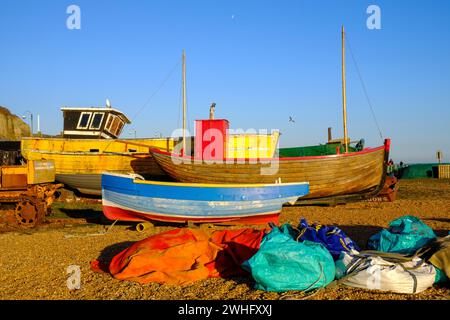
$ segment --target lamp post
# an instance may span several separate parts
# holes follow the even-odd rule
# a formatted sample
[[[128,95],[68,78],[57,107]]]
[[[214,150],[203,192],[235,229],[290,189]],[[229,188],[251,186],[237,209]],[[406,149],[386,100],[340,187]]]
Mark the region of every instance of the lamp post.
[[[440,151],[440,150],[436,152],[436,156],[438,160],[438,161],[440,165],[443,158],[443,156],[442,151]]]
[[[30,122],[31,132],[31,136],[33,136],[33,115],[30,111],[26,110],[28,111],[25,111],[25,113],[29,113],[30,115]],[[25,119],[28,117],[25,115],[23,115],[22,118]]]
[[[136,140],[137,135],[137,131],[134,129],[130,131],[129,134],[130,134],[134,133],[134,137]]]

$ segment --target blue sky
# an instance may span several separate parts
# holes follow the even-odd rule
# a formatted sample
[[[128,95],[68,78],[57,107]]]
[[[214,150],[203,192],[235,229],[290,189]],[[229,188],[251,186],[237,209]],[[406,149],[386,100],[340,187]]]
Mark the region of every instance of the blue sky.
[[[280,129],[282,147],[324,143],[327,138],[327,127],[333,127],[334,137],[342,136],[341,77],[341,49],[340,26],[344,25],[383,135],[392,139],[392,156],[395,161],[418,162],[434,162],[436,150],[442,150],[445,160],[450,161],[450,1],[366,1],[360,0],[300,1],[262,1],[244,0],[174,1],[76,0],[18,1],[0,0],[0,105],[10,108],[13,113],[22,114],[27,110],[40,115],[42,131],[53,135],[62,129],[61,106],[101,106],[108,97],[115,107],[125,112],[134,122],[124,130],[123,137],[133,137],[135,129],[139,137],[168,136],[181,125],[181,52],[185,48],[187,56],[187,89],[189,126],[193,130],[193,120],[207,117],[210,103],[216,102],[216,117],[230,120],[231,128]],[[348,131],[353,140],[365,138],[367,146],[379,146],[382,142],[347,47]],[[81,30],[70,30],[66,28],[67,8],[72,3],[81,8]],[[381,30],[368,30],[366,8],[373,3],[381,8]],[[171,72],[163,87],[157,90]],[[289,122],[289,115],[295,119],[295,123]],[[143,107],[156,90],[156,95]]]

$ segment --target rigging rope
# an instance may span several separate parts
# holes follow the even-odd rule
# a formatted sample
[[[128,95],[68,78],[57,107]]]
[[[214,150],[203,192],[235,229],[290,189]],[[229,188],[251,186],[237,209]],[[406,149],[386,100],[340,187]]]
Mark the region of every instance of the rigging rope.
[[[346,34],[345,37],[347,41],[348,47],[349,47],[353,62],[357,71],[358,76],[362,86],[366,99],[371,110],[372,115],[382,141],[383,141],[383,136],[381,130],[374,112],[373,107],[368,95],[365,83],[363,80],[359,67],[357,63],[349,40]]]
[[[180,128],[181,116],[182,100],[182,94],[183,88],[181,83],[180,82],[180,87],[178,103],[178,113],[177,124],[177,128]]]
[[[148,104],[152,99],[162,88],[170,78],[173,73],[179,65],[181,61],[182,60],[179,60],[172,69],[160,85],[147,100],[144,104],[137,112],[133,117],[132,120],[134,120],[139,114]]]
[[[187,87],[186,90],[186,116],[187,126],[186,130],[190,132],[190,120],[189,115],[187,111],[188,111],[188,96]]]
[[[165,85],[181,62],[181,58],[171,70],[161,83],[157,88],[142,106],[131,119],[133,121],[142,111],[150,102],[153,98],[164,86]],[[115,139],[111,139],[111,140],[101,152],[102,153],[113,143]]]

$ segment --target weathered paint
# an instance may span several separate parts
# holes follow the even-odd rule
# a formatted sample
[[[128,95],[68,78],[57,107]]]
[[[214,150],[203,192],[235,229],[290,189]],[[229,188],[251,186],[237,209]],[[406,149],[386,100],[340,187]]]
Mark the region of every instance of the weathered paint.
[[[28,171],[27,166],[4,166],[0,168],[1,175],[0,173],[0,188],[27,188],[27,177]]]
[[[80,193],[85,194],[92,195],[96,195],[101,196],[101,174],[56,174],[56,181],[60,182],[74,189],[77,189]]]
[[[225,221],[258,216],[266,217],[275,215],[280,212],[283,204],[288,202],[292,203],[309,192],[308,183],[257,185],[243,187],[222,185],[200,186],[187,185],[168,182],[169,183],[134,180],[130,175],[124,175],[102,174],[102,199],[105,215],[111,219],[122,219],[126,216],[131,216],[141,220],[146,218],[167,221],[184,221],[188,220],[217,221]],[[113,212],[117,213],[116,217]]]
[[[29,138],[22,138],[21,145],[22,154],[28,159],[28,153],[32,151],[35,152],[59,153],[66,152],[80,153],[85,152],[96,152],[91,150],[98,150],[97,153],[110,153],[114,152],[118,153],[129,152],[145,153],[149,151],[149,147],[153,147],[168,151],[172,151],[176,140],[172,138],[138,139],[122,139],[118,140],[92,139],[81,139],[45,138],[27,137]]]
[[[28,162],[28,184],[33,184],[50,183],[55,181],[55,164],[53,160],[32,160]]]
[[[55,181],[55,171],[54,162],[51,160],[29,160],[26,165],[4,166],[0,167],[0,186],[4,188],[26,187],[28,185],[51,183]]]
[[[276,150],[278,143],[279,135],[279,131],[274,131],[271,135],[257,134],[245,134],[227,135],[227,145],[225,155],[226,158],[231,158],[235,159],[244,158],[272,158]]]

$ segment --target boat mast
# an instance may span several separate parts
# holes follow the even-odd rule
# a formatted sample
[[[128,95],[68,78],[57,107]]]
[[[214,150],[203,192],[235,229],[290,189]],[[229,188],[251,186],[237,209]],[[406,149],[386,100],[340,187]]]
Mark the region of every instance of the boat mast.
[[[347,124],[347,120],[346,99],[346,88],[345,67],[345,33],[344,26],[342,26],[342,88],[343,110],[343,116],[344,136],[345,152],[348,153],[348,139]]]
[[[183,49],[182,58],[182,85],[183,113],[183,153],[181,154],[185,155],[186,149],[186,68],[185,63],[186,59],[185,52]]]

